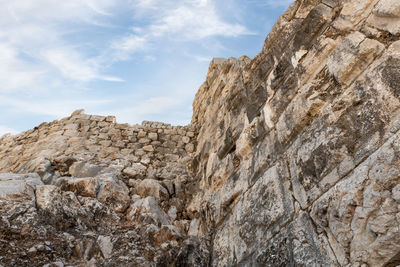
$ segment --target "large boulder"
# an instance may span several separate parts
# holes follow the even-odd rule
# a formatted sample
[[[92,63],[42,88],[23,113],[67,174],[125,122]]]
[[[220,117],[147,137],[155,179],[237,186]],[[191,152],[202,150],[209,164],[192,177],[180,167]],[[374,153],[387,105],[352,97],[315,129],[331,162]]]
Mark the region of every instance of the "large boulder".
[[[109,207],[116,212],[124,212],[128,207],[130,203],[129,188],[121,180],[108,178],[110,179],[104,179],[100,180],[100,185],[97,197],[98,200]]]
[[[117,170],[113,168],[100,166],[93,164],[85,162],[75,162],[70,166],[69,170],[69,174],[74,177],[82,178],[89,177],[93,177],[100,176],[117,174]]]
[[[60,186],[61,190],[66,191],[70,191],[74,192],[74,194],[85,197],[90,197],[95,198],[97,194],[100,185],[98,179],[94,178],[75,178],[65,177],[57,180],[56,185]]]
[[[26,174],[2,173],[0,173],[0,198],[14,197],[18,195],[25,194],[34,195],[34,191],[35,187],[39,185],[43,185],[39,175],[35,173]]]
[[[72,227],[86,228],[86,226],[91,224],[91,218],[88,216],[86,211],[81,205],[74,193],[70,192],[62,192],[59,187],[52,185],[45,185],[36,187],[36,204],[39,214],[44,222],[53,226],[57,229],[64,231]]]

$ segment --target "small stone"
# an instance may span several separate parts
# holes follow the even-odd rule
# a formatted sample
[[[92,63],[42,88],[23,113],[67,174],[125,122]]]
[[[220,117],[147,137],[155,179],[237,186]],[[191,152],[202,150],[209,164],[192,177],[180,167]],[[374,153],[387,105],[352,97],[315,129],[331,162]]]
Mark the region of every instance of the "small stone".
[[[111,257],[112,255],[113,245],[111,241],[111,237],[109,236],[99,236],[97,240],[97,242],[103,255],[106,259]]]
[[[189,153],[195,152],[194,151],[194,145],[190,143],[185,146],[185,150]]]
[[[147,152],[153,152],[154,150],[153,146],[151,145],[146,145],[148,146],[144,146],[142,149]]]
[[[58,267],[64,267],[64,263],[60,261],[55,261],[57,262],[53,262],[53,266],[54,265]]]
[[[140,178],[144,176],[146,172],[147,169],[143,164],[139,163],[133,163],[131,167],[125,168],[122,173],[130,177],[135,178]]]
[[[90,119],[94,121],[101,122],[101,121],[105,121],[106,117],[102,116],[95,115],[91,115]]]
[[[172,206],[168,211],[168,215],[171,219],[172,221],[176,220],[177,216],[177,208],[174,206]]]
[[[183,143],[187,144],[188,143],[190,142],[190,138],[186,136],[183,136],[182,139]]]
[[[146,138],[140,138],[139,141],[140,144],[148,144],[152,141],[150,139]]]
[[[161,244],[160,248],[163,250],[167,250],[169,246],[169,244],[168,243],[165,243]]]
[[[145,165],[149,165],[151,161],[148,157],[143,158],[140,162],[141,163]]]
[[[142,129],[141,132],[140,130],[137,136],[138,138],[142,138],[146,137],[146,131],[145,133]]]

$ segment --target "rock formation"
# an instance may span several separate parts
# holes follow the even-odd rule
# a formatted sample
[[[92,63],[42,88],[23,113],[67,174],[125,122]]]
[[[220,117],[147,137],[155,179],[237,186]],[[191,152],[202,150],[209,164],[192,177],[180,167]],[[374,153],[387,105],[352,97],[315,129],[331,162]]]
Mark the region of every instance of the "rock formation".
[[[0,266],[396,266],[400,264],[400,2],[396,0],[297,0],[279,19],[266,40],[262,51],[253,59],[247,58],[213,59],[206,80],[195,97],[192,124],[184,127],[148,122],[134,126],[116,123],[115,118],[89,115],[80,110],[59,121],[44,123],[32,130],[15,136],[3,136],[0,141]]]

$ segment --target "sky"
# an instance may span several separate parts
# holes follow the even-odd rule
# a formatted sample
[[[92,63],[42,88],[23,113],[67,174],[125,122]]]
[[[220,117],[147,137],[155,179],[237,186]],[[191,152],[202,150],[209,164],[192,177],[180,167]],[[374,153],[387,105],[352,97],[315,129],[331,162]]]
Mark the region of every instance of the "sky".
[[[70,0],[66,1],[52,0],[0,0],[0,115],[0,136],[6,133],[15,134],[32,128],[45,121],[50,122],[70,115],[74,110],[84,108],[87,114],[106,115],[115,115],[118,122],[135,124],[145,120],[158,121],[179,125],[190,124],[192,113],[192,104],[196,92],[205,79],[210,61],[215,57],[239,57],[243,55],[253,57],[261,51],[265,38],[277,19],[287,8],[293,0]]]

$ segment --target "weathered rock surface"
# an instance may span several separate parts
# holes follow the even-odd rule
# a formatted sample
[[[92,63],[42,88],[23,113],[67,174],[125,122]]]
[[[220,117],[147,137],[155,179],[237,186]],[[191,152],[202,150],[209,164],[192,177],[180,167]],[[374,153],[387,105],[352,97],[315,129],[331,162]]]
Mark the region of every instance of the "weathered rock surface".
[[[198,143],[192,164],[194,175],[199,182],[199,190],[193,191],[196,195],[187,208],[197,218],[191,222],[190,232],[199,236],[210,236],[212,247],[211,266],[395,266],[400,264],[399,233],[400,222],[398,214],[397,187],[400,182],[397,156],[399,149],[396,144],[400,124],[399,97],[400,35],[397,28],[400,24],[398,17],[398,1],[374,0],[340,1],[296,1],[278,21],[266,40],[262,52],[253,59],[246,58],[214,59],[211,63],[206,81],[196,95],[192,124],[199,128]]]
[[[266,40],[262,52],[253,59],[247,57],[212,60],[206,80],[197,93],[193,106],[194,111],[191,125],[183,127],[146,121],[139,125],[118,124],[114,118],[86,114],[81,110],[62,120],[42,124],[34,129],[18,135],[0,137],[0,266],[361,266],[400,266],[400,5],[398,0],[297,0],[279,19]]]

